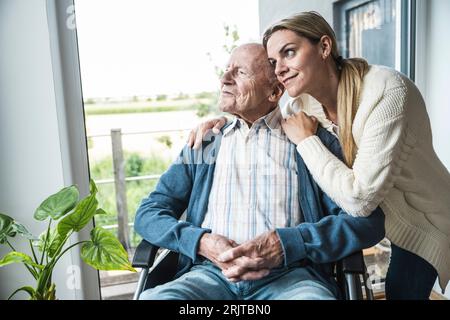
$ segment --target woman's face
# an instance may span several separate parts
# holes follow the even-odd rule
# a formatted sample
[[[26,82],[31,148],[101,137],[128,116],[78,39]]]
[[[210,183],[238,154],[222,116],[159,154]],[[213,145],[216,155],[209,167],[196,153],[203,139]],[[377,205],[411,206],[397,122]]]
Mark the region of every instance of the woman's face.
[[[304,93],[311,93],[318,84],[318,76],[322,73],[322,69],[324,65],[320,48],[320,43],[314,44],[308,39],[298,35],[294,32],[289,30],[279,30],[272,34],[267,43],[267,49],[269,61],[273,67],[278,79],[284,86],[291,97],[296,97]]]

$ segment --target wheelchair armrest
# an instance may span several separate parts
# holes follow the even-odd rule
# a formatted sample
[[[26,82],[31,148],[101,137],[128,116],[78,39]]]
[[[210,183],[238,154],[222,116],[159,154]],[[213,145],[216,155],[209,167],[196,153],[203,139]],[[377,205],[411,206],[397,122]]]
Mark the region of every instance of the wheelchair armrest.
[[[363,274],[366,272],[364,260],[363,253],[362,251],[358,251],[342,259],[341,262],[342,272],[344,273],[359,274]]]
[[[150,268],[152,265],[159,248],[158,246],[153,245],[145,240],[142,240],[137,247],[133,258],[132,266],[136,268]]]

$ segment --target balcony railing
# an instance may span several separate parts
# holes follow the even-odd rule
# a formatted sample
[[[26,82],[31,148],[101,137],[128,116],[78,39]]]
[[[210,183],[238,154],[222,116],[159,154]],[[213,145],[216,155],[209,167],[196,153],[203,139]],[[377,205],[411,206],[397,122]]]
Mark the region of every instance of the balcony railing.
[[[130,226],[132,229],[134,225],[131,221],[129,223],[126,190],[126,183],[133,181],[158,180],[162,174],[155,174],[138,176],[126,177],[125,172],[125,165],[124,154],[122,144],[122,137],[129,135],[157,134],[166,133],[187,132],[191,130],[191,128],[186,129],[156,130],[129,132],[124,132],[120,129],[111,129],[110,134],[100,134],[88,135],[87,138],[92,138],[111,137],[113,168],[114,173],[112,178],[95,180],[97,185],[115,184],[115,201],[117,212],[117,223],[104,225],[103,227],[107,229],[117,229],[117,234],[120,241],[126,250],[130,252],[131,247],[130,242]]]

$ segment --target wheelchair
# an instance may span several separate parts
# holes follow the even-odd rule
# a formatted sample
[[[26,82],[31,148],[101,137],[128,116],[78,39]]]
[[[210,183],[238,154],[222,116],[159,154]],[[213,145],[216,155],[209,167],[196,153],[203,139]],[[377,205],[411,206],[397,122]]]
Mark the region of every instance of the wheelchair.
[[[151,244],[145,240],[142,240],[136,249],[133,259],[132,266],[135,268],[142,268],[136,290],[132,300],[138,300],[141,293],[146,290],[173,280],[177,270],[178,258],[178,253],[165,249],[158,253],[160,248]],[[347,257],[337,262],[335,266],[335,274],[338,285],[344,299],[347,300],[374,300],[372,289],[368,285],[368,276],[363,257],[362,251],[358,251]]]

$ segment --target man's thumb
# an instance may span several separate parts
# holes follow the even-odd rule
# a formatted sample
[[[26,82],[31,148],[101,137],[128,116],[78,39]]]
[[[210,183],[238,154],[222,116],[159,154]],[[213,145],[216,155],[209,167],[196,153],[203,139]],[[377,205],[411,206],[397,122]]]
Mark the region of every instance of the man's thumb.
[[[219,255],[218,260],[220,262],[226,262],[230,260],[234,259],[237,252],[235,251],[238,249],[234,248],[226,251]]]

